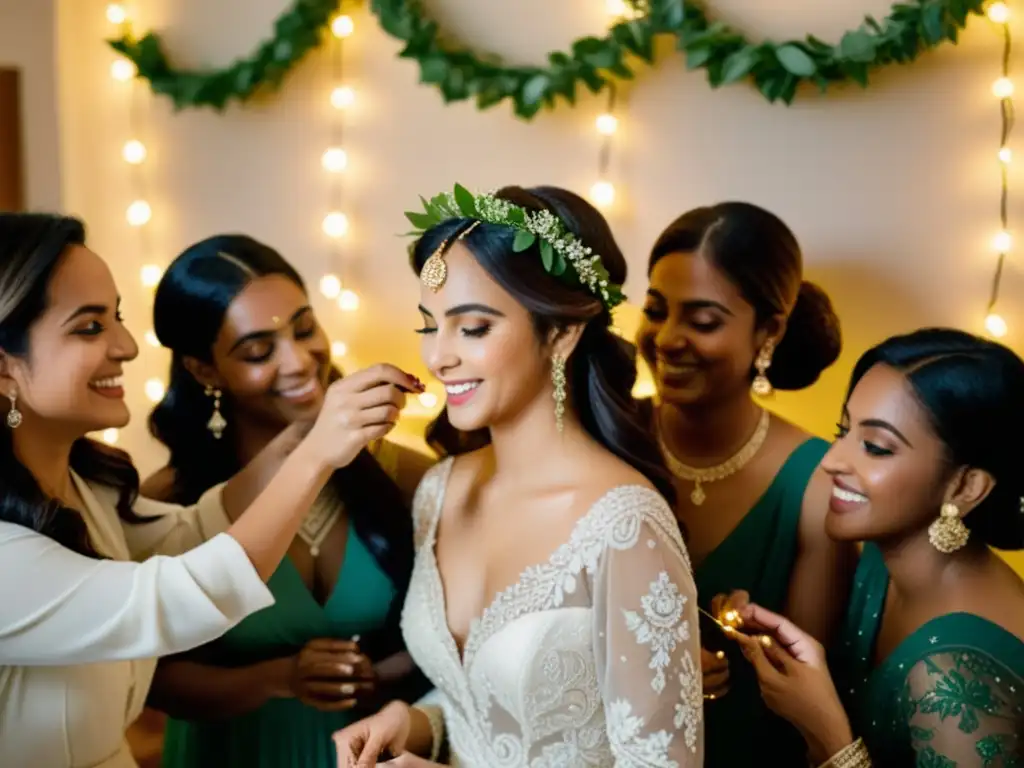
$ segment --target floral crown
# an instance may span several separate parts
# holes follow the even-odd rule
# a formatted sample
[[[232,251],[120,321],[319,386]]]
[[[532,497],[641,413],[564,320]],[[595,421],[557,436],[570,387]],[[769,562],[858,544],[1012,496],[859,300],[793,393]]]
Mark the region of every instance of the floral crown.
[[[452,192],[439,194],[428,201],[422,198],[424,212],[405,212],[406,217],[417,230],[408,234],[419,236],[428,229],[453,218],[473,218],[474,224],[463,231],[456,239],[461,240],[482,222],[508,227],[516,231],[513,248],[518,254],[538,243],[544,271],[561,280],[584,286],[610,310],[625,300],[621,285],[613,283],[599,256],[586,246],[549,210],[529,211],[491,193],[475,195],[457,183]],[[435,292],[442,287],[447,277],[447,268],[443,259],[449,243],[446,238],[425,262],[420,274],[421,281]]]

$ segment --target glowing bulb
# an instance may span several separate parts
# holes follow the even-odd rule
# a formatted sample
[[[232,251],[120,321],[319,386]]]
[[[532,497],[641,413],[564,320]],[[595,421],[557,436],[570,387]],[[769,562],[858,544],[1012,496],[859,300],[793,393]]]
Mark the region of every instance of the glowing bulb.
[[[995,96],[1000,99],[1008,99],[1014,94],[1014,83],[1007,77],[999,77],[993,84],[992,91]]]
[[[133,62],[127,59],[119,58],[112,63],[110,72],[112,77],[116,80],[124,82],[129,80],[135,76],[137,70]]]
[[[629,12],[629,8],[624,0],[605,0],[606,12],[613,17],[625,17]]]
[[[359,298],[357,294],[350,290],[347,289],[342,291],[338,300],[338,307],[344,311],[353,311],[359,308]]]
[[[987,13],[990,20],[996,23],[1008,23],[1010,16],[1010,8],[1003,2],[996,2],[989,6]]]
[[[145,382],[145,392],[146,396],[150,401],[155,403],[160,401],[164,397],[165,391],[165,387],[163,383],[160,379],[154,378]]]
[[[1000,253],[1006,253],[1010,251],[1012,247],[1012,237],[1009,232],[1003,231],[998,233],[993,237],[992,244],[993,249]]]
[[[614,115],[608,114],[601,114],[596,120],[596,128],[599,133],[609,136],[614,134],[616,132],[618,125],[618,120]]]
[[[342,286],[340,279],[335,274],[326,274],[320,280],[319,286],[322,294],[327,298],[332,300],[337,298],[341,292]]]
[[[418,399],[421,405],[426,408],[432,408],[436,406],[438,402],[438,397],[436,394],[429,392],[424,392],[418,395]]]
[[[332,33],[339,38],[344,38],[350,36],[354,30],[354,24],[352,18],[347,15],[340,15],[335,18],[331,25]]]
[[[144,286],[149,287],[155,287],[159,283],[162,276],[162,269],[156,265],[150,264],[142,267],[140,271],[140,277]]]
[[[615,196],[614,186],[609,182],[605,181],[599,181],[592,186],[590,191],[591,197],[595,204],[600,207],[610,206],[613,203]]]
[[[355,94],[353,89],[348,86],[338,86],[331,92],[330,100],[333,107],[340,110],[352,106],[355,100]]]
[[[346,152],[340,148],[333,147],[326,150],[322,157],[322,164],[325,170],[335,173],[341,172],[346,169],[348,160]]]
[[[120,3],[110,3],[106,9],[106,17],[111,24],[122,24],[127,18],[127,14],[125,9]]]
[[[998,160],[1004,164],[1010,164],[1012,160],[1012,150],[1007,147],[1002,147],[998,152]]]
[[[344,342],[338,341],[333,341],[331,344],[331,352],[332,358],[337,359],[344,357],[347,353],[347,346]]]
[[[991,312],[985,319],[984,323],[986,331],[993,337],[997,338],[1001,338],[1006,335],[1008,330],[1006,321],[999,315]]]
[[[155,348],[160,348],[160,342],[157,336],[153,330],[147,330],[144,336],[146,343]]]
[[[103,442],[109,445],[114,445],[118,442],[119,434],[118,430],[114,428],[109,428],[104,430],[101,435]]]
[[[125,143],[122,152],[122,156],[126,163],[136,165],[141,164],[145,159],[147,155],[147,151],[144,145],[139,141],[134,139]]]
[[[151,218],[151,209],[148,203],[142,200],[138,200],[131,203],[126,212],[126,216],[128,223],[132,226],[142,226],[149,222]]]
[[[325,233],[332,238],[339,238],[344,236],[348,231],[349,224],[347,218],[343,213],[337,212],[331,212],[325,216],[322,227]]]

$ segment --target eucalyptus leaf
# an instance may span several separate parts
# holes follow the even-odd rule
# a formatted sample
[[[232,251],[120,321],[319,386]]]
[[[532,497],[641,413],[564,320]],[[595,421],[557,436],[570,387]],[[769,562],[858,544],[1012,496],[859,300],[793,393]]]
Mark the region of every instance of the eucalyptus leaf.
[[[521,230],[516,233],[513,244],[513,251],[517,253],[522,252],[530,248],[535,243],[536,239],[535,235],[529,231]]]
[[[777,48],[775,53],[778,60],[788,72],[799,77],[811,77],[817,72],[817,66],[812,58],[803,50],[795,44],[788,44]]]
[[[553,272],[555,257],[555,253],[553,248],[547,240],[540,240],[540,250],[542,263],[545,270],[550,273]]]
[[[733,83],[747,76],[752,71],[758,60],[757,49],[752,46],[747,46],[729,56],[724,62],[721,76],[723,84]]]

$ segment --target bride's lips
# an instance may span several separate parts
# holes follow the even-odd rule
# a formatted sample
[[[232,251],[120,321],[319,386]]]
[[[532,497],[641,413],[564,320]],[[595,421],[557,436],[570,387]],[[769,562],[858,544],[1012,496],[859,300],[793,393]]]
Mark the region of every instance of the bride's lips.
[[[447,405],[455,407],[460,406],[470,400],[482,383],[482,380],[464,380],[444,383],[447,399]]]

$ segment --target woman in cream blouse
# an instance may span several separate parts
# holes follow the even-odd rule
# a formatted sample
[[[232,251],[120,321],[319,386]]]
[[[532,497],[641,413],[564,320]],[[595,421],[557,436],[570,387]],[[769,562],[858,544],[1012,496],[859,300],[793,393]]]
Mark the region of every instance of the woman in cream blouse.
[[[315,425],[287,430],[229,484],[188,509],[138,499],[138,475],[126,455],[86,439],[87,433],[125,425],[129,419],[122,386],[122,365],[135,358],[139,349],[121,321],[117,290],[107,264],[85,247],[83,225],[72,219],[41,215],[0,214],[0,392],[10,403],[0,435],[0,767],[19,768],[132,768],[135,764],[124,741],[124,730],[141,710],[158,656],[181,652],[214,639],[248,615],[273,603],[264,582],[277,568],[311,504],[334,469],[347,464],[365,445],[390,431],[407,391],[419,391],[420,382],[390,366],[377,366],[332,385]],[[244,512],[230,525],[224,509]]]

